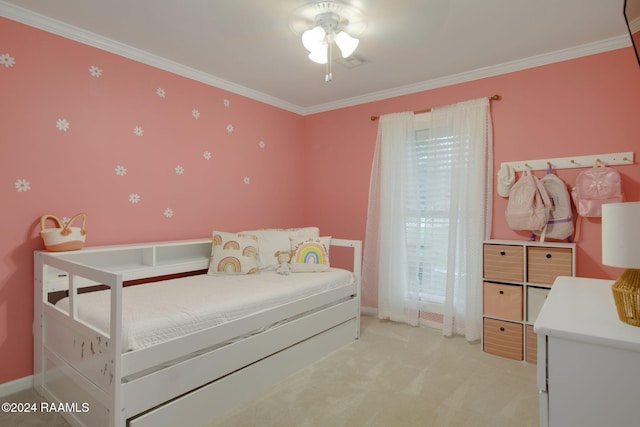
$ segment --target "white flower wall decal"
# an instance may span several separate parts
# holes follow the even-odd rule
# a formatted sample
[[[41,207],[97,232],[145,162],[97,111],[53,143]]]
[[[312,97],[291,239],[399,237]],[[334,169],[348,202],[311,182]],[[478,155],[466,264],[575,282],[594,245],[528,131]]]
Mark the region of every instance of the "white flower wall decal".
[[[261,141],[258,142],[258,146],[262,149],[266,148],[265,147],[265,142],[261,140]]]
[[[136,193],[133,193],[129,195],[129,202],[133,204],[136,204],[140,202],[140,195]]]
[[[127,170],[124,166],[118,165],[115,169],[115,174],[118,176],[123,176],[126,174]]]
[[[101,77],[103,71],[99,68],[96,66],[92,65],[89,69],[89,72],[92,77],[96,77],[97,78]]]
[[[183,175],[185,171],[184,167],[183,167],[179,165],[175,167],[175,173],[178,175]]]
[[[195,109],[193,109],[192,112],[192,116],[196,119],[198,119],[200,117],[200,113],[199,110]]]
[[[136,136],[141,137],[143,136],[143,128],[140,126],[136,126],[133,131],[133,132]]]
[[[229,133],[232,133],[234,130],[234,128],[232,124],[228,124],[226,127],[226,131]]]
[[[227,108],[230,106],[230,102],[229,99],[224,99],[223,102],[224,107]]]
[[[212,153],[208,151],[206,151],[203,153],[203,157],[207,160],[210,160],[212,157]]]
[[[165,98],[166,94],[165,89],[161,88],[157,88],[156,92],[157,96],[161,98]]]
[[[174,212],[173,209],[169,208],[166,208],[164,212],[164,216],[167,218],[172,218],[174,216]]]
[[[70,123],[65,119],[58,119],[56,122],[56,127],[58,130],[66,132],[69,128],[70,127]]]
[[[12,57],[7,53],[0,55],[0,64],[4,65],[7,68],[13,67],[16,63],[15,59]]]
[[[250,178],[249,176],[245,176],[243,180],[244,183],[246,184],[250,184]]]
[[[31,189],[30,187],[30,183],[25,179],[17,179],[15,183],[15,187],[18,193],[19,192],[25,192]]]

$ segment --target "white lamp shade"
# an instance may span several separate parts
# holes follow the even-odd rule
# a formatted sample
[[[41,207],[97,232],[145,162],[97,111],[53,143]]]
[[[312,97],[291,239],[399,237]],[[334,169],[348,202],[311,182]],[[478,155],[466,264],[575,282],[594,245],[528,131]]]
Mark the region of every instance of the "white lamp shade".
[[[602,205],[602,263],[609,266],[636,269],[640,269],[640,202],[628,202],[624,203],[608,203]]]
[[[318,48],[311,52],[308,56],[312,61],[317,63],[320,64],[326,64],[328,61],[328,45],[326,44],[321,44]]]
[[[345,32],[341,30],[335,37],[335,41],[341,52],[343,58],[346,58],[352,54],[356,49],[359,43],[358,39],[351,36]]]
[[[324,30],[321,26],[317,26],[309,30],[304,31],[302,35],[302,42],[305,48],[310,52],[314,52],[321,47],[325,38],[326,34]]]

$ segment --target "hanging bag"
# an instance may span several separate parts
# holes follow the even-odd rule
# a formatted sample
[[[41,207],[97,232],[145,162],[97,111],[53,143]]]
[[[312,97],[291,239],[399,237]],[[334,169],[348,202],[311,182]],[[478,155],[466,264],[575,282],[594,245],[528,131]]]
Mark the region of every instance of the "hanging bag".
[[[551,202],[547,193],[537,177],[531,174],[526,169],[522,176],[512,187],[509,193],[509,199],[505,215],[506,220],[510,228],[517,231],[523,230],[534,231],[542,231],[547,223],[551,206]]]
[[[601,217],[601,205],[607,203],[614,203],[623,201],[623,196],[620,175],[618,171],[610,167],[602,166],[599,159],[593,167],[580,173],[576,180],[576,185],[572,190],[572,196],[578,215],[585,217]]]
[[[52,252],[77,250],[82,249],[86,238],[86,213],[79,213],[63,224],[61,220],[56,215],[47,214],[42,216],[40,221],[41,229],[41,236],[47,250]],[[47,219],[52,219],[56,224],[57,228],[45,228]],[[82,217],[82,227],[71,227],[71,225],[76,219]]]
[[[546,238],[549,238],[561,240],[566,239],[571,237],[574,231],[571,200],[567,186],[561,179],[554,174],[551,165],[548,165],[547,174],[539,181],[547,192],[551,201],[551,207],[549,213],[549,218],[546,226],[542,232],[534,231],[534,235],[540,235],[540,241],[544,242]]]

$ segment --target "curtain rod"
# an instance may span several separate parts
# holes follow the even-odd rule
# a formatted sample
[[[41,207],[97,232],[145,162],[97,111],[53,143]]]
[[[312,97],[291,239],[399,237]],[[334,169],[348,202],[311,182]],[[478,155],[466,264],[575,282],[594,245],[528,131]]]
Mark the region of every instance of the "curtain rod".
[[[494,95],[489,97],[490,102],[491,101],[497,101],[501,100],[501,96],[497,94]],[[412,112],[415,114],[426,113],[431,111],[431,107],[427,109],[419,110]],[[375,121],[379,119],[380,116],[371,115],[370,118],[371,121]]]

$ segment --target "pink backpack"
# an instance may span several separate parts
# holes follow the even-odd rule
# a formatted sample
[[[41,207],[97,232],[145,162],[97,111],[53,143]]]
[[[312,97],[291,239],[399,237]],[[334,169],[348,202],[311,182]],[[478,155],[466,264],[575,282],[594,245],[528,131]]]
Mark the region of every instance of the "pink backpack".
[[[576,180],[576,185],[572,190],[572,196],[578,215],[586,217],[601,217],[601,205],[607,203],[621,202],[623,198],[620,175],[617,170],[597,164],[592,168],[584,171],[579,174]]]
[[[549,214],[552,204],[546,190],[539,180],[526,169],[522,176],[512,187],[509,193],[509,199],[505,214],[506,221],[511,229],[517,230],[540,231],[544,229],[547,224]]]

